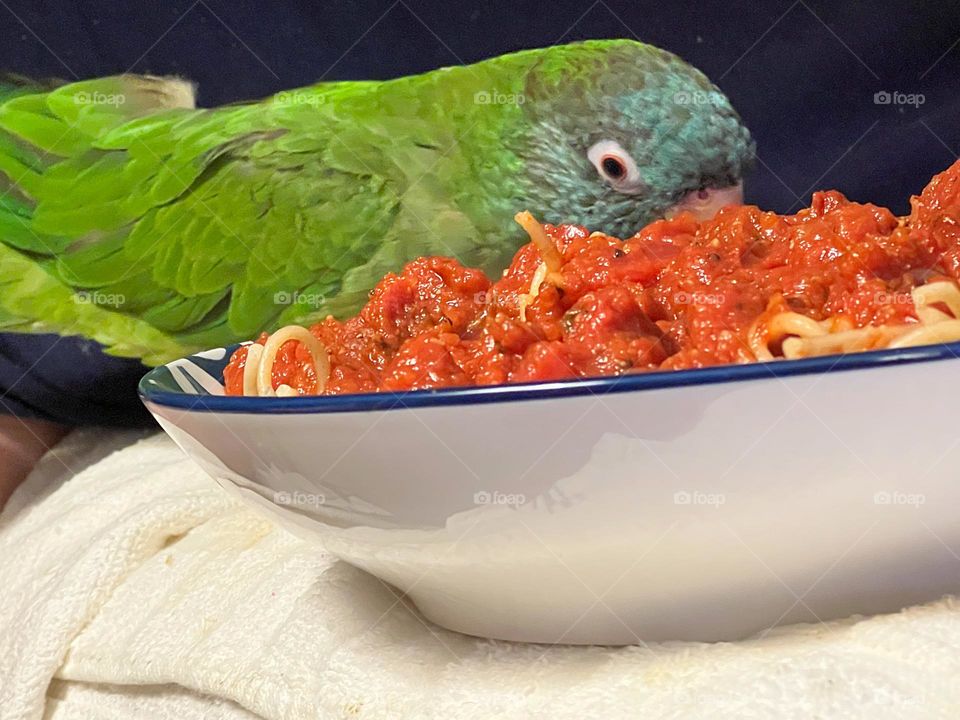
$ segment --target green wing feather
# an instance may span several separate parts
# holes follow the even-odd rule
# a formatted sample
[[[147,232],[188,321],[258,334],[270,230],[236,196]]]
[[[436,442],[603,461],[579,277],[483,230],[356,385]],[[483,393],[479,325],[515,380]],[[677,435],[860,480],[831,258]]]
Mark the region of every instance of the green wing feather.
[[[355,312],[378,277],[420,254],[441,252],[480,262],[491,259],[474,223],[458,207],[451,178],[469,175],[453,124],[436,115],[442,106],[429,91],[436,82],[407,79],[385,93],[381,83],[331,83],[259,102],[200,111],[192,108],[192,88],[180,80],[123,76],[66,85],[48,92],[15,87],[0,93],[0,224],[0,329],[85,335],[101,342],[111,352],[156,364],[204,348],[248,338],[278,325]]]
[[[0,330],[87,335],[113,352],[157,364],[201,349],[245,339],[288,322],[307,323],[330,314],[342,316],[358,309],[379,277],[420,255],[445,254],[493,272],[507,264],[522,235],[511,223],[513,212],[529,203],[556,221],[614,215],[623,227],[635,227],[668,201],[687,175],[698,180],[705,160],[724,170],[749,142],[734,113],[655,102],[667,91],[713,87],[678,60],[632,41],[610,40],[521,52],[478,63],[390,81],[327,83],[277,95],[262,102],[204,110],[193,108],[193,87],[181,80],[124,75],[52,88],[0,82]],[[590,146],[590,127],[560,128],[565,104],[589,101],[598,78],[615,87],[632,83],[639,127],[682,127],[681,137],[664,151],[656,137],[646,142],[652,193],[640,203],[595,181],[592,167],[578,169],[579,145]],[[618,91],[598,94],[613,106],[591,106],[590,113],[626,118]],[[574,144],[555,141],[565,133],[578,140]],[[501,96],[530,102],[499,102]]]

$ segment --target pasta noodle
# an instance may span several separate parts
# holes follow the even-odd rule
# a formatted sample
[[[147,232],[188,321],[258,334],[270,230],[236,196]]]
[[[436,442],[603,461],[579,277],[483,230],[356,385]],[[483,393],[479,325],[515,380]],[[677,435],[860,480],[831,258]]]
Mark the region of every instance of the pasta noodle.
[[[254,396],[259,394],[257,385],[258,373],[261,363],[263,351],[263,346],[255,343],[248,346],[247,354],[243,374],[243,395],[248,396]]]
[[[281,328],[270,335],[264,345],[254,344],[249,345],[243,371],[243,396],[278,397],[292,397],[298,394],[297,390],[283,383],[275,391],[272,385],[272,373],[277,354],[282,346],[289,341],[297,341],[304,345],[312,357],[317,379],[317,394],[322,394],[330,375],[330,364],[329,355],[324,345],[306,328],[296,325],[290,325]]]
[[[536,245],[549,273],[557,277],[563,264],[563,259],[556,247],[546,234],[541,223],[537,221],[528,210],[515,214],[515,221],[526,231],[532,242]]]
[[[535,219],[528,210],[515,214],[515,221],[521,225],[538,249],[543,261],[537,268],[533,275],[528,293],[521,297],[519,301],[519,315],[521,320],[526,321],[526,308],[539,294],[542,284],[548,280],[553,284],[559,287],[562,283],[560,272],[563,262],[562,256],[546,234],[541,223]]]
[[[520,297],[519,302],[519,316],[522,321],[526,321],[526,309],[529,304],[532,303],[539,294],[542,285],[548,273],[547,264],[542,262],[537,268],[533,275],[529,291]]]
[[[897,348],[960,341],[960,288],[951,281],[938,281],[912,289],[911,295],[919,322],[915,324],[870,326],[854,329],[848,319],[839,316],[819,322],[798,313],[790,312],[777,313],[765,321],[759,320],[749,332],[748,343],[755,359],[765,361],[777,359],[773,351],[779,343],[783,359],[793,359],[887,348]],[[935,307],[941,305],[949,309],[949,314]]]

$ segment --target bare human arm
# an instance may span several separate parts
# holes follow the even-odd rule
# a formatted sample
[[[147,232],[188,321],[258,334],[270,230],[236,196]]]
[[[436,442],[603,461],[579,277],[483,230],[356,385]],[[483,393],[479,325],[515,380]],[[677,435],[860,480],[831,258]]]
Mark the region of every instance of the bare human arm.
[[[39,459],[70,430],[68,426],[47,421],[29,418],[21,418],[9,415],[0,415],[0,508],[3,507],[16,488],[26,477]]]

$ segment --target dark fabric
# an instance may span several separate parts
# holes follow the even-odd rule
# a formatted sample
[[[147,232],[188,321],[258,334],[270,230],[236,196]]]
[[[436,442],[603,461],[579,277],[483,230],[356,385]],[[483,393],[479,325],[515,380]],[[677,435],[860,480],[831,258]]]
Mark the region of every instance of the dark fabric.
[[[878,0],[869,3],[805,0],[674,3],[644,0],[495,0],[473,3],[430,0],[316,2],[307,0],[210,0],[152,3],[101,0],[6,0],[0,7],[0,68],[35,77],[84,78],[127,71],[177,74],[199,81],[201,104],[212,105],[259,96],[324,79],[385,78],[478,59],[521,48],[594,37],[636,37],[674,51],[704,70],[730,97],[757,138],[760,164],[747,183],[748,201],[785,213],[806,203],[813,189],[835,186],[856,200],[877,202],[906,213],[908,197],[956,158],[960,144],[960,2]],[[143,417],[134,389],[143,367],[103,356],[84,343],[68,340],[51,350],[50,338],[0,338],[0,395],[15,413],[33,412],[74,422],[137,421]],[[922,93],[924,103],[897,102]]]
[[[153,421],[137,398],[136,384],[146,369],[138,361],[113,358],[102,353],[97,343],[76,337],[60,338],[50,335],[30,336],[9,334],[0,336],[0,413],[39,418],[70,424],[92,424],[123,427],[144,426]]]

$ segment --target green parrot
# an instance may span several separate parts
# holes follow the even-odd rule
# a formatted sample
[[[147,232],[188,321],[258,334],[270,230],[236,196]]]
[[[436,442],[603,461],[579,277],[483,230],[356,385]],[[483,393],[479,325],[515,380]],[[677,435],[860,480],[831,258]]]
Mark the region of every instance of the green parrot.
[[[501,271],[526,239],[511,218],[525,208],[547,223],[570,222],[623,237],[678,207],[706,213],[739,199],[740,179],[754,157],[754,142],[727,100],[701,73],[666,51],[630,40],[602,40],[518,52],[480,62],[387,81],[326,82],[252,102],[209,109],[194,108],[194,86],[181,79],[126,75],[48,87],[13,82],[0,89],[0,331],[83,335],[104,345],[108,352],[157,364],[206,348],[230,344],[289,323],[309,324],[332,314],[341,318],[357,311],[381,276],[422,255],[448,255],[493,274]]]

